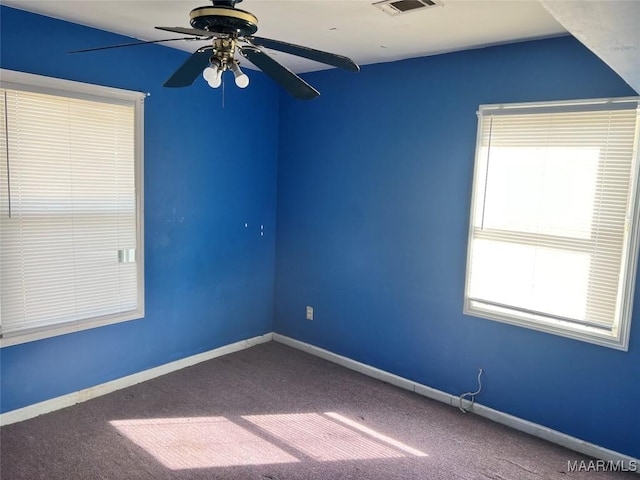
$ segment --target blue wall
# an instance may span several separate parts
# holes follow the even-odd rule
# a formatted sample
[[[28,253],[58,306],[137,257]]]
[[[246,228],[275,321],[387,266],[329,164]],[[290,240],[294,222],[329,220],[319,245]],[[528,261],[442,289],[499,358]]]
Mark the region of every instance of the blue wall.
[[[275,331],[456,395],[475,390],[478,368],[484,368],[484,388],[477,401],[493,408],[635,457],[640,457],[640,409],[640,298],[637,305],[629,352],[623,352],[462,314],[469,210],[477,122],[475,112],[480,104],[634,95],[633,91],[614,73],[570,36],[364,67],[359,75],[333,71],[317,72],[306,77],[324,94],[313,103],[303,104],[283,97],[280,106],[281,133],[278,175]],[[305,305],[315,307],[315,321],[305,321]]]
[[[143,319],[0,349],[2,405],[3,412],[72,392],[223,345],[272,331],[276,184],[278,133],[278,89],[261,73],[249,71],[252,87],[242,91],[231,83],[225,90],[224,109],[221,90],[212,90],[200,79],[189,89],[164,89],[161,84],[189,55],[164,46],[150,45],[74,55],[65,53],[71,50],[125,42],[131,39],[4,7],[0,8],[2,68],[151,93],[145,104],[145,211],[146,315]],[[25,26],[39,34],[25,34]],[[264,225],[264,236],[260,236],[260,225]]]

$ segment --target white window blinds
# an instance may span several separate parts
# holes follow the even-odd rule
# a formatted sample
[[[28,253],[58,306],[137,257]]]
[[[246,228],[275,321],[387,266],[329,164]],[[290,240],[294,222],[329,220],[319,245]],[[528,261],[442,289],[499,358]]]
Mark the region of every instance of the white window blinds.
[[[136,117],[135,102],[110,99],[81,97],[2,88],[0,92],[0,288],[1,324],[3,336],[102,319],[104,323],[141,316],[141,272],[139,266],[138,199],[136,193]]]
[[[637,245],[632,240],[632,228],[636,199],[638,123],[638,100],[548,105],[521,105],[514,108],[481,107],[470,236],[465,311],[469,313],[559,333],[565,332],[576,338],[592,337],[598,343],[620,345],[628,331]]]

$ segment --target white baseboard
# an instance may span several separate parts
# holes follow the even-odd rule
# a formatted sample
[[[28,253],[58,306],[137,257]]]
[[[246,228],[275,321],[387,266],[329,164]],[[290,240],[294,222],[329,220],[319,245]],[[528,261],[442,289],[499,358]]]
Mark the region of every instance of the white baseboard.
[[[208,360],[235,352],[272,340],[273,334],[269,333],[264,335],[240,341],[162,365],[82,390],[0,414],[0,426],[26,420],[47,413],[64,408],[143,382]]]
[[[596,445],[543,426],[493,409],[476,403],[470,408],[471,412],[496,422],[537,437],[600,460],[615,462],[625,465],[640,465],[640,460]],[[444,392],[418,383],[323,349],[291,338],[283,335],[274,333],[273,340],[356,371],[363,374],[458,408],[459,404],[459,397]],[[466,409],[468,403],[464,403]]]

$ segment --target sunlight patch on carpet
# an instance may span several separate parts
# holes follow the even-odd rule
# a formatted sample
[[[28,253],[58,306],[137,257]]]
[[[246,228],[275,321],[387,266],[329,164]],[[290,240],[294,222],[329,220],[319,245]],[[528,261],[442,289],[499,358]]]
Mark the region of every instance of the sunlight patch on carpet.
[[[225,417],[198,417],[115,420],[109,423],[128,439],[146,451],[165,467],[172,470],[291,463],[310,460],[321,462],[426,457],[424,453],[335,412],[327,412],[323,414],[308,413],[249,415],[232,419]]]
[[[408,456],[397,449],[386,445],[367,435],[344,426],[324,416],[314,413],[302,413],[298,414],[279,414],[243,416],[242,418],[254,424],[268,433],[308,456],[317,461],[337,461],[394,458],[400,458]]]
[[[374,438],[414,456],[423,457],[429,456],[428,454],[407,445],[399,441],[387,436],[347,418],[335,412],[326,412],[325,415],[331,418],[360,431]]]
[[[126,420],[110,422],[117,430],[154,457],[164,466],[172,470],[285,463],[300,461],[286,452],[224,417],[196,417],[194,418],[181,418]]]

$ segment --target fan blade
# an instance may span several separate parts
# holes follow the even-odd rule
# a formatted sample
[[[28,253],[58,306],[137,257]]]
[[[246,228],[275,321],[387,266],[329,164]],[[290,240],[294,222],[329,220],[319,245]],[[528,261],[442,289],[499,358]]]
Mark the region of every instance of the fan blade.
[[[143,41],[112,45],[86,49],[71,51],[67,53],[71,54],[88,52],[102,50],[117,48],[140,45],[148,44],[152,44],[166,42],[182,40],[198,40],[197,38],[189,37],[183,37],[181,38],[167,39],[152,41]]]
[[[300,99],[312,99],[320,95],[318,91],[290,70],[276,61],[260,50],[254,47],[242,47],[240,50],[243,56],[246,58],[284,88],[289,93],[294,97]]]
[[[344,69],[355,72],[360,70],[359,66],[347,57],[309,48],[276,40],[259,37],[247,37],[246,40],[255,45],[287,53]]]
[[[185,87],[191,85],[202,71],[208,66],[211,55],[211,47],[198,50],[189,57],[173,74],[163,85],[165,87]]]
[[[217,36],[214,32],[210,32],[205,30],[189,28],[177,27],[160,27],[156,26],[155,28],[160,30],[184,34],[210,38]]]

